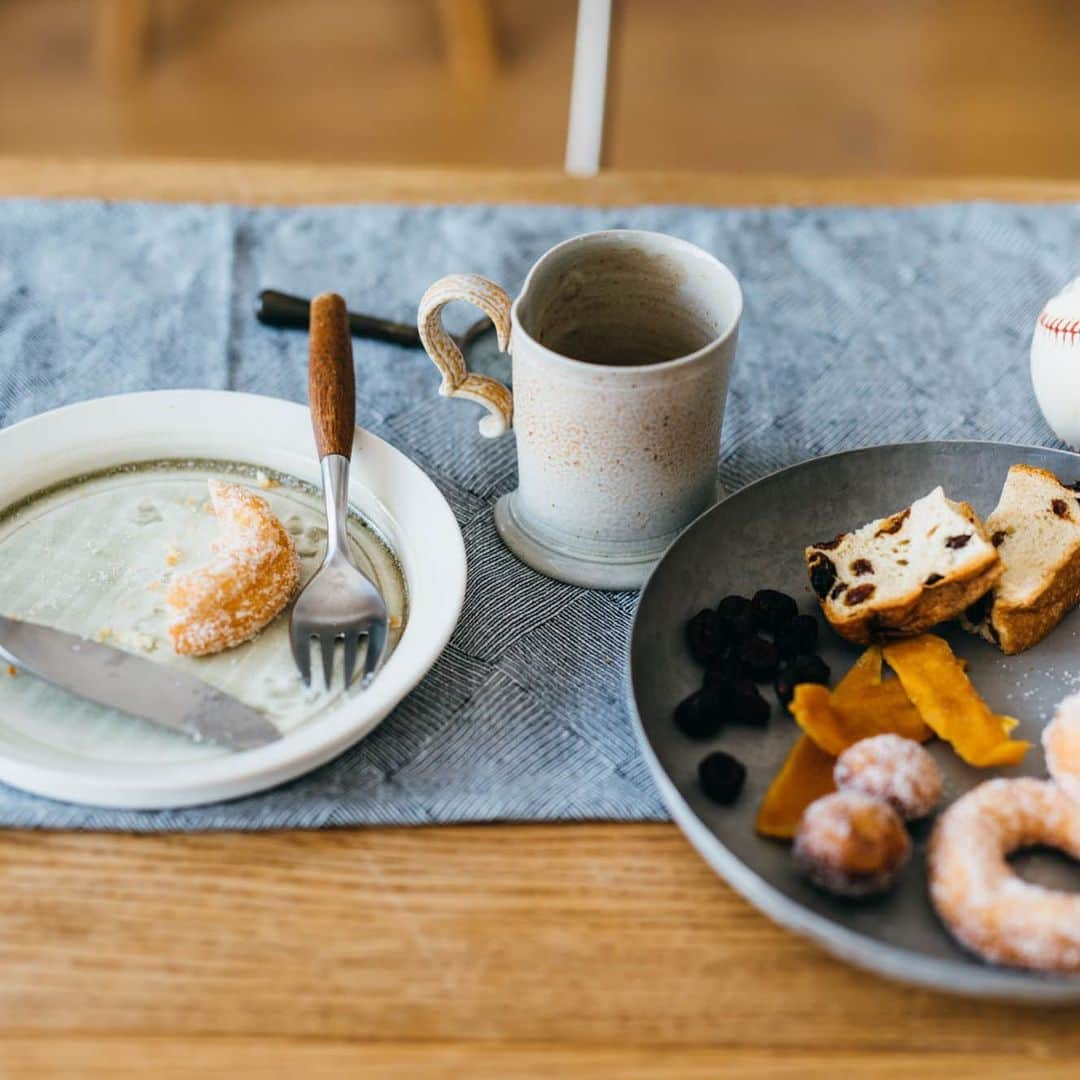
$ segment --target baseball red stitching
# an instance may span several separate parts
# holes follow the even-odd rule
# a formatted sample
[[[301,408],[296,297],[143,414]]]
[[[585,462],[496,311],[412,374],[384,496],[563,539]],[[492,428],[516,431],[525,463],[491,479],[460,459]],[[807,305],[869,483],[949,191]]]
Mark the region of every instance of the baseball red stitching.
[[[1039,317],[1038,322],[1039,326],[1056,338],[1063,338],[1068,337],[1070,344],[1074,344],[1080,332],[1080,319],[1049,318],[1044,311]]]

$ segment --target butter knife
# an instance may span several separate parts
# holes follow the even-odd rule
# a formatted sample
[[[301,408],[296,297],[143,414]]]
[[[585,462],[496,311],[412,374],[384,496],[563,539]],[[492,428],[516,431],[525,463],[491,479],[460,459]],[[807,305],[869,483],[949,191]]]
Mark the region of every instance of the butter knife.
[[[276,726],[260,713],[193,676],[127,652],[50,627],[0,616],[0,657],[26,672],[86,699],[185,735],[197,742],[210,741],[235,750],[255,749],[282,738]]]

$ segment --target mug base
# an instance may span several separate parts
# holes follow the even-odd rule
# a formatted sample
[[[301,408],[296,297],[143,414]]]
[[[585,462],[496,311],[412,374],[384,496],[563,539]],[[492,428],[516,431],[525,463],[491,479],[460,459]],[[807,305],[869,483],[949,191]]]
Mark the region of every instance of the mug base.
[[[541,537],[527,527],[515,507],[516,492],[500,497],[494,508],[496,529],[504,545],[522,562],[550,578],[586,588],[619,591],[640,589],[675,536],[665,537],[644,551],[608,553],[596,552],[583,553]]]

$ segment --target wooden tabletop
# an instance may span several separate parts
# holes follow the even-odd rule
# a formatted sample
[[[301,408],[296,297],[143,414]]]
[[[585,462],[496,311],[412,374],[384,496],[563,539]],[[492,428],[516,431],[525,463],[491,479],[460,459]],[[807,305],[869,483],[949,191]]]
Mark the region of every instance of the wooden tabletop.
[[[280,1074],[456,1077],[578,1076],[661,1077],[872,1075],[876,1077],[1075,1076],[1080,1068],[1080,1028],[1074,1010],[981,1003],[900,987],[832,960],[815,947],[775,927],[716,878],[672,825],[597,825],[448,827],[172,836],[0,832],[0,1076],[146,1073],[161,1078],[204,1071],[223,1076]],[[78,196],[271,203],[494,200],[610,204],[676,201],[712,204],[903,203],[979,197],[1031,200],[1080,199],[1080,184],[917,180],[820,180],[651,174],[572,181],[555,174],[461,173],[195,163],[0,161],[0,195]]]

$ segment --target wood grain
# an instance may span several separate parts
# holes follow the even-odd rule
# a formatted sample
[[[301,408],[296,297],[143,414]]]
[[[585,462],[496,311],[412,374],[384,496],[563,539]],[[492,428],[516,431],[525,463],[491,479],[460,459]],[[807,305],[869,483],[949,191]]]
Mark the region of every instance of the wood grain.
[[[464,203],[514,201],[610,206],[671,202],[713,205],[921,204],[945,200],[992,199],[1026,202],[1080,201],[1080,180],[973,179],[818,177],[772,174],[703,174],[674,172],[606,173],[592,179],[573,179],[558,171],[411,169],[345,165],[265,164],[222,162],[29,158],[0,156],[0,196],[68,197],[288,205],[363,202],[424,203],[434,201]]]
[[[1070,1009],[1022,1009],[899,988],[827,958],[818,949],[773,926],[719,881],[671,826],[587,825],[355,830],[272,834],[140,837],[7,832],[0,835],[0,1035],[38,1033],[248,1036],[300,1039],[479,1041],[727,1047],[814,1052],[932,1051],[950,1053],[1080,1055],[1080,1030]]]
[[[383,829],[243,835],[134,836],[0,831],[0,1075],[267,1074],[418,1076],[884,1076],[1075,1076],[1080,1064],[1080,1030],[1073,1010],[980,1003],[896,986],[830,959],[815,947],[773,926],[716,878],[671,825],[605,825]],[[265,202],[502,199],[615,204],[673,199],[703,203],[926,201],[949,197],[1080,198],[1080,184],[807,181],[798,179],[610,175],[588,183],[551,175],[147,164],[58,163],[8,160],[0,163],[0,193]]]
[[[427,1080],[512,1080],[531,1077],[617,1077],[621,1080],[665,1080],[674,1076],[700,1080],[729,1077],[745,1080],[803,1080],[807,1077],[872,1077],[876,1080],[949,1080],[968,1076],[1036,1080],[1069,1075],[1060,1061],[1020,1055],[963,1055],[912,1053],[878,1054],[757,1051],[705,1048],[577,1046],[443,1042],[384,1042],[368,1044],[335,1040],[308,1041],[277,1038],[202,1038],[198,1040],[124,1036],[103,1040],[77,1036],[56,1039],[0,1038],[0,1055],[7,1080],[42,1076],[46,1071],[63,1075],[107,1078],[151,1075],[157,1080],[206,1075],[236,1077],[300,1076],[366,1076],[395,1080],[405,1077]]]
[[[140,0],[154,15],[142,73],[126,93],[106,92],[96,79],[91,53],[97,4],[127,0],[10,0],[0,4],[0,146],[17,153],[378,162],[556,168],[564,158],[577,0],[227,0]],[[1080,175],[1080,65],[1075,60],[1080,4],[1056,0],[619,0],[615,29],[605,158],[618,169],[673,168],[701,170],[1003,175],[1019,172],[1068,178]],[[495,33],[465,14],[482,6],[492,10]],[[458,9],[452,25],[437,17],[448,8]],[[497,47],[498,69],[487,76]]]
[[[340,295],[327,293],[315,297],[311,303],[310,316],[309,369],[309,400],[317,448],[320,459],[331,454],[351,457],[355,425],[355,376],[351,338],[346,303]]]

